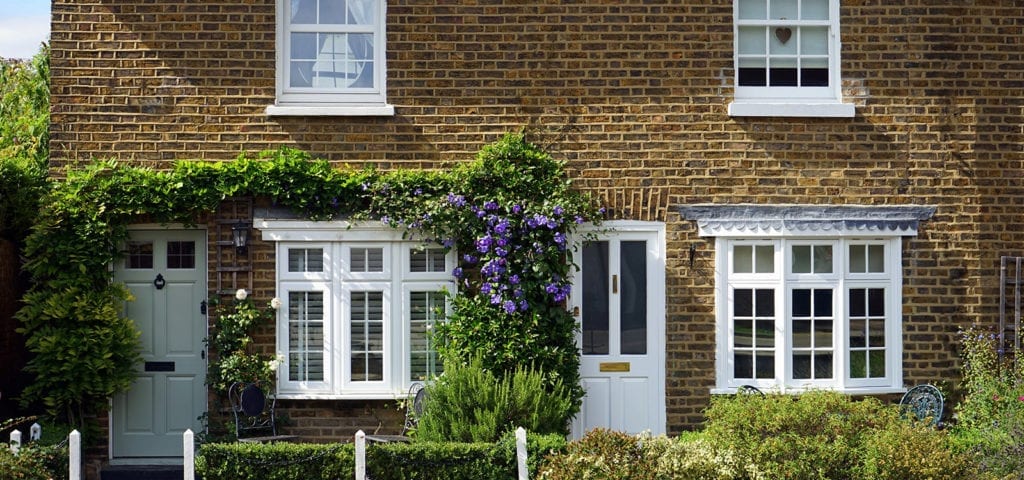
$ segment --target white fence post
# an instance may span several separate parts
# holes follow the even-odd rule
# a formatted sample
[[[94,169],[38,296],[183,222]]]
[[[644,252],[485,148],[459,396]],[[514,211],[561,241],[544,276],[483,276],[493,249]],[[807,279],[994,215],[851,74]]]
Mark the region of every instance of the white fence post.
[[[21,446],[22,438],[22,434],[20,430],[14,429],[10,434],[10,449],[13,454],[17,455],[19,450]]]
[[[41,425],[37,423],[33,423],[30,428],[30,441],[36,441],[40,440],[41,436],[42,429]]]
[[[366,476],[365,453],[366,449],[365,440],[365,433],[360,429],[355,435],[355,480],[365,480]]]
[[[69,435],[69,480],[81,480],[81,435],[77,430],[73,430]]]
[[[527,438],[526,431],[523,427],[518,427],[515,432],[517,457],[518,476],[518,480],[528,480],[529,475],[527,465]]]
[[[184,480],[194,480],[195,476],[194,465],[195,467],[194,456],[194,434],[191,429],[187,429],[183,434],[183,460]]]

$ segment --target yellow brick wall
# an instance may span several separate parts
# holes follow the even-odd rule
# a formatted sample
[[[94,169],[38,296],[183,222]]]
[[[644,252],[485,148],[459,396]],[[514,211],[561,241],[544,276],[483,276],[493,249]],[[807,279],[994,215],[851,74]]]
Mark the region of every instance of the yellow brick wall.
[[[243,152],[289,145],[340,163],[419,168],[468,159],[483,145],[510,131],[526,129],[530,138],[567,161],[579,185],[603,197],[613,218],[667,221],[667,401],[669,430],[676,431],[699,424],[714,375],[713,242],[696,236],[696,227],[674,212],[679,205],[708,202],[902,204],[936,205],[937,215],[922,224],[918,237],[904,240],[904,365],[907,384],[950,378],[956,371],[955,334],[958,325],[996,320],[999,255],[1024,255],[1024,11],[1015,0],[842,0],[842,79],[845,99],[858,105],[855,119],[730,118],[725,111],[732,97],[732,2],[699,0],[461,1],[396,0],[388,3],[388,101],[395,105],[395,117],[267,118],[262,111],[274,98],[274,0],[55,0],[52,40],[52,147],[54,167],[89,158],[117,158],[157,163],[182,158],[228,160]],[[262,267],[256,273],[257,291],[272,291],[273,274]],[[272,265],[272,246],[256,246],[261,265]],[[691,244],[697,249],[694,264],[688,262]]]

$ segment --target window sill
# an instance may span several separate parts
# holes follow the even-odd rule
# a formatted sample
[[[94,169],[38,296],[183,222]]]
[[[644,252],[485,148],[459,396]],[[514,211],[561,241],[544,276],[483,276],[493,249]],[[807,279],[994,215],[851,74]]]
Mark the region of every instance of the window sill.
[[[407,392],[402,392],[398,393],[392,392],[372,392],[343,394],[325,393],[314,393],[282,392],[278,391],[276,395],[277,400],[394,400],[407,397]]]
[[[820,390],[830,390],[849,395],[872,395],[903,394],[909,389],[901,387],[853,387],[844,389],[823,387],[817,388],[803,388],[791,387],[782,392],[777,387],[768,389],[762,388],[761,390],[767,394],[775,394],[782,393],[792,395],[798,395],[809,391]],[[733,387],[720,388],[716,387],[709,390],[711,395],[735,395],[738,389]]]
[[[851,118],[855,116],[855,104],[823,101],[777,100],[749,100],[747,101],[736,101],[728,104],[728,114],[732,117],[806,117],[829,118]]]
[[[265,114],[270,117],[289,116],[395,116],[394,106],[389,104],[381,104],[379,105],[270,105],[266,107]]]

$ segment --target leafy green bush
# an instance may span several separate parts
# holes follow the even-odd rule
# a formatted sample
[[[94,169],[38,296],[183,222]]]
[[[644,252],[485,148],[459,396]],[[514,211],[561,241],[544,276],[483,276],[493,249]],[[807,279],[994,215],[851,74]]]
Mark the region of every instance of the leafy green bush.
[[[952,452],[948,434],[902,416],[897,406],[883,404],[874,397],[856,401],[838,392],[812,391],[796,396],[785,395],[716,397],[705,413],[707,418],[706,436],[717,448],[736,453],[744,464],[755,464],[757,474],[769,479],[842,479],[963,478],[973,465],[968,457]]]
[[[566,434],[572,409],[572,399],[568,390],[558,381],[546,389],[543,373],[523,367],[516,367],[512,373],[500,378],[482,366],[480,359],[473,359],[468,366],[451,361],[446,361],[443,375],[427,386],[427,400],[416,430],[416,438],[429,441],[492,442],[518,427],[524,427],[528,432]]]
[[[979,456],[981,470],[1001,477],[1011,475],[1024,476],[1024,355],[999,357],[999,338],[993,333],[978,326],[961,332],[962,376],[963,399],[956,407],[957,422],[952,428],[956,450]]]
[[[656,459],[655,478],[660,479],[715,480],[758,479],[765,478],[757,472],[757,466],[745,462],[733,451],[718,447],[701,434],[683,435],[673,441],[661,436],[652,440],[651,448],[661,448],[660,452],[653,453]]]
[[[935,429],[926,422],[896,421],[876,430],[866,437],[862,449],[863,456],[860,471],[860,478],[876,480],[917,480],[925,478],[936,480],[954,480],[971,478],[977,466],[969,455],[952,452],[950,438],[946,433]]]
[[[547,457],[538,477],[543,480],[574,480],[578,479],[631,480],[655,479],[657,456],[652,454],[653,449],[644,448],[644,438],[606,429],[594,429],[579,440],[569,444],[564,451]]]
[[[68,476],[68,450],[66,446],[39,445],[33,442],[22,447],[16,456],[4,444],[0,449],[0,478],[7,480],[66,480]]]
[[[262,444],[230,443],[217,444],[204,444],[199,450],[196,461],[196,473],[206,480],[258,480],[324,479],[353,478],[355,457],[353,444],[294,444],[284,443]],[[495,443],[440,443],[426,442],[379,444],[369,444],[367,448],[367,476],[376,480],[442,479],[447,480],[516,479],[516,458],[514,438],[510,435]],[[529,469],[535,473],[544,454],[564,448],[565,442],[562,436],[528,434]]]

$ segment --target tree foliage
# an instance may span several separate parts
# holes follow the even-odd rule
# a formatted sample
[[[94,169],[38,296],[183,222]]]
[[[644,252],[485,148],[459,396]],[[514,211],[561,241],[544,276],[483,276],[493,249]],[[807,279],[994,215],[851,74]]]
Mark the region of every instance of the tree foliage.
[[[46,185],[46,168],[49,152],[49,48],[44,44],[39,53],[27,62],[11,61],[0,59],[0,237],[17,243],[26,233],[35,215],[41,193]]]

